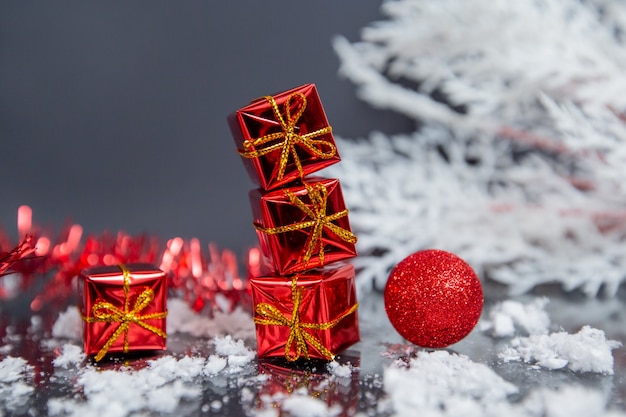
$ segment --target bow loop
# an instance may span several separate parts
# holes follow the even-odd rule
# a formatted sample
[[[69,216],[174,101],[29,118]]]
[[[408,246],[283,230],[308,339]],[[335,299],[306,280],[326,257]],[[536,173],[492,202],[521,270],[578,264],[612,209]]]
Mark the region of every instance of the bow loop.
[[[108,302],[101,301],[94,304],[92,308],[92,313],[93,317],[99,321],[110,322],[117,322],[123,320],[124,312],[116,306]]]
[[[287,117],[286,124],[282,119],[280,112],[274,112],[276,117],[280,117],[284,130],[292,132],[295,130],[295,126],[297,122],[305,111],[307,103],[306,97],[301,93],[298,92],[293,94],[288,97],[284,104],[284,112]],[[293,99],[297,103],[294,105],[295,113],[292,117],[292,108],[291,103]],[[266,100],[268,100],[272,97],[266,96]]]
[[[132,313],[137,313],[141,311],[149,305],[154,299],[154,294],[153,289],[147,288],[142,292],[140,293],[136,300],[133,308]]]

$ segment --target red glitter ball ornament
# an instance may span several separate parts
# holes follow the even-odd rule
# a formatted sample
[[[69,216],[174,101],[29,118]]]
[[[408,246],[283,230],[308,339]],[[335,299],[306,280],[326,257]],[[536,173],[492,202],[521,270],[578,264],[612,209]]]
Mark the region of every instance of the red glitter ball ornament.
[[[425,250],[414,253],[403,260],[392,270],[385,287],[384,298],[386,312],[393,327],[407,340],[421,347],[434,348],[442,348],[458,342],[470,333],[477,323],[483,309],[483,293],[481,284],[476,274],[468,264],[456,255],[442,250]]]

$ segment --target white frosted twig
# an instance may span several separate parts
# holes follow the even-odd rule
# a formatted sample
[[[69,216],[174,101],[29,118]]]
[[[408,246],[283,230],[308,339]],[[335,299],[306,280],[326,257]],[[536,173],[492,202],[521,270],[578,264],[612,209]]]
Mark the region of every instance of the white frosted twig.
[[[626,67],[626,6],[604,0],[531,2],[442,0],[436,2],[397,0],[383,2],[382,11],[389,18],[363,29],[361,42],[351,43],[340,36],[332,42],[341,62],[340,73],[355,83],[358,95],[375,107],[390,109],[416,120],[416,133],[391,137],[379,132],[357,141],[340,141],[343,162],[331,168],[344,186],[354,228],[360,233],[359,290],[383,287],[390,268],[414,250],[434,247],[455,252],[470,262],[483,275],[508,285],[512,293],[523,293],[542,283],[560,282],[566,290],[580,289],[592,297],[603,288],[612,296],[626,279],[626,82],[622,69]]]

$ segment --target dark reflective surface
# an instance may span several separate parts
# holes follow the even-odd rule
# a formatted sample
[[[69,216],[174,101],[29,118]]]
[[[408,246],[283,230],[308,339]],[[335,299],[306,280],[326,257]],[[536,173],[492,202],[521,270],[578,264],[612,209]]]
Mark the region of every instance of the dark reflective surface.
[[[210,377],[201,375],[182,381],[185,385],[199,391],[188,398],[183,398],[172,415],[181,416],[220,415],[231,416],[258,415],[270,409],[280,409],[289,397],[296,394],[320,399],[340,416],[350,416],[360,411],[368,415],[386,415],[378,411],[377,405],[385,396],[383,384],[384,369],[397,359],[407,360],[420,349],[405,343],[387,321],[381,294],[361,296],[359,314],[362,341],[341,354],[337,360],[340,364],[349,365],[352,371],[347,375],[332,374],[323,362],[299,362],[295,364],[280,360],[253,360],[239,369],[222,371]],[[84,395],[76,381],[84,367],[93,362],[88,358],[79,366],[66,369],[52,366],[52,362],[60,353],[63,341],[51,339],[50,330],[59,310],[65,310],[65,305],[58,305],[39,315],[32,317],[19,307],[20,299],[0,304],[0,359],[10,356],[25,358],[35,371],[31,376],[19,380],[35,389],[29,394],[20,394],[16,384],[0,382],[0,410],[7,415],[49,415],[48,399],[60,398],[79,405]],[[499,375],[519,388],[519,393],[509,397],[510,402],[522,401],[536,387],[557,388],[572,385],[581,385],[599,392],[607,399],[608,408],[626,409],[626,351],[623,347],[613,350],[615,375],[573,372],[569,370],[547,370],[517,362],[505,363],[496,356],[511,339],[495,339],[476,328],[468,337],[447,350],[466,355],[473,361],[486,364]],[[543,288],[535,294],[518,297],[519,301],[528,302],[538,295],[547,295],[550,300],[546,308],[551,318],[554,330],[562,329],[574,333],[587,324],[605,331],[609,339],[626,342],[626,292],[623,287],[615,299],[588,299],[576,294],[564,294],[556,288]],[[130,369],[139,370],[148,366],[148,360],[170,355],[180,358],[185,356],[207,357],[215,353],[215,347],[203,338],[196,338],[186,334],[170,334],[168,340],[168,351],[154,356],[130,355],[106,359],[99,365],[100,369],[126,372]],[[487,286],[485,312],[504,297],[500,289]],[[254,340],[247,340],[247,347],[255,348]]]

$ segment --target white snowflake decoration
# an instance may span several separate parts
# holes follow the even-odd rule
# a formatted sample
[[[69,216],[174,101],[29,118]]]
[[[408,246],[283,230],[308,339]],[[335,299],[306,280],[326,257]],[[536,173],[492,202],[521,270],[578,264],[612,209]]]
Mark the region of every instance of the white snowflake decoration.
[[[555,0],[533,1],[400,0],[383,2],[382,10],[390,19],[363,29],[363,41],[353,44],[340,37],[333,43],[342,63],[340,72],[356,84],[358,95],[375,107],[391,109],[415,120],[419,127],[414,134],[391,136],[374,132],[368,139],[356,141],[340,140],[343,162],[331,168],[343,183],[354,229],[360,233],[359,283],[361,292],[384,286],[390,268],[411,252],[429,247],[453,251],[473,265],[479,274],[509,285],[513,293],[523,293],[542,283],[559,282],[567,290],[580,289],[593,297],[602,287],[613,296],[626,275],[626,83],[622,69],[626,67],[626,5],[604,1]]]

